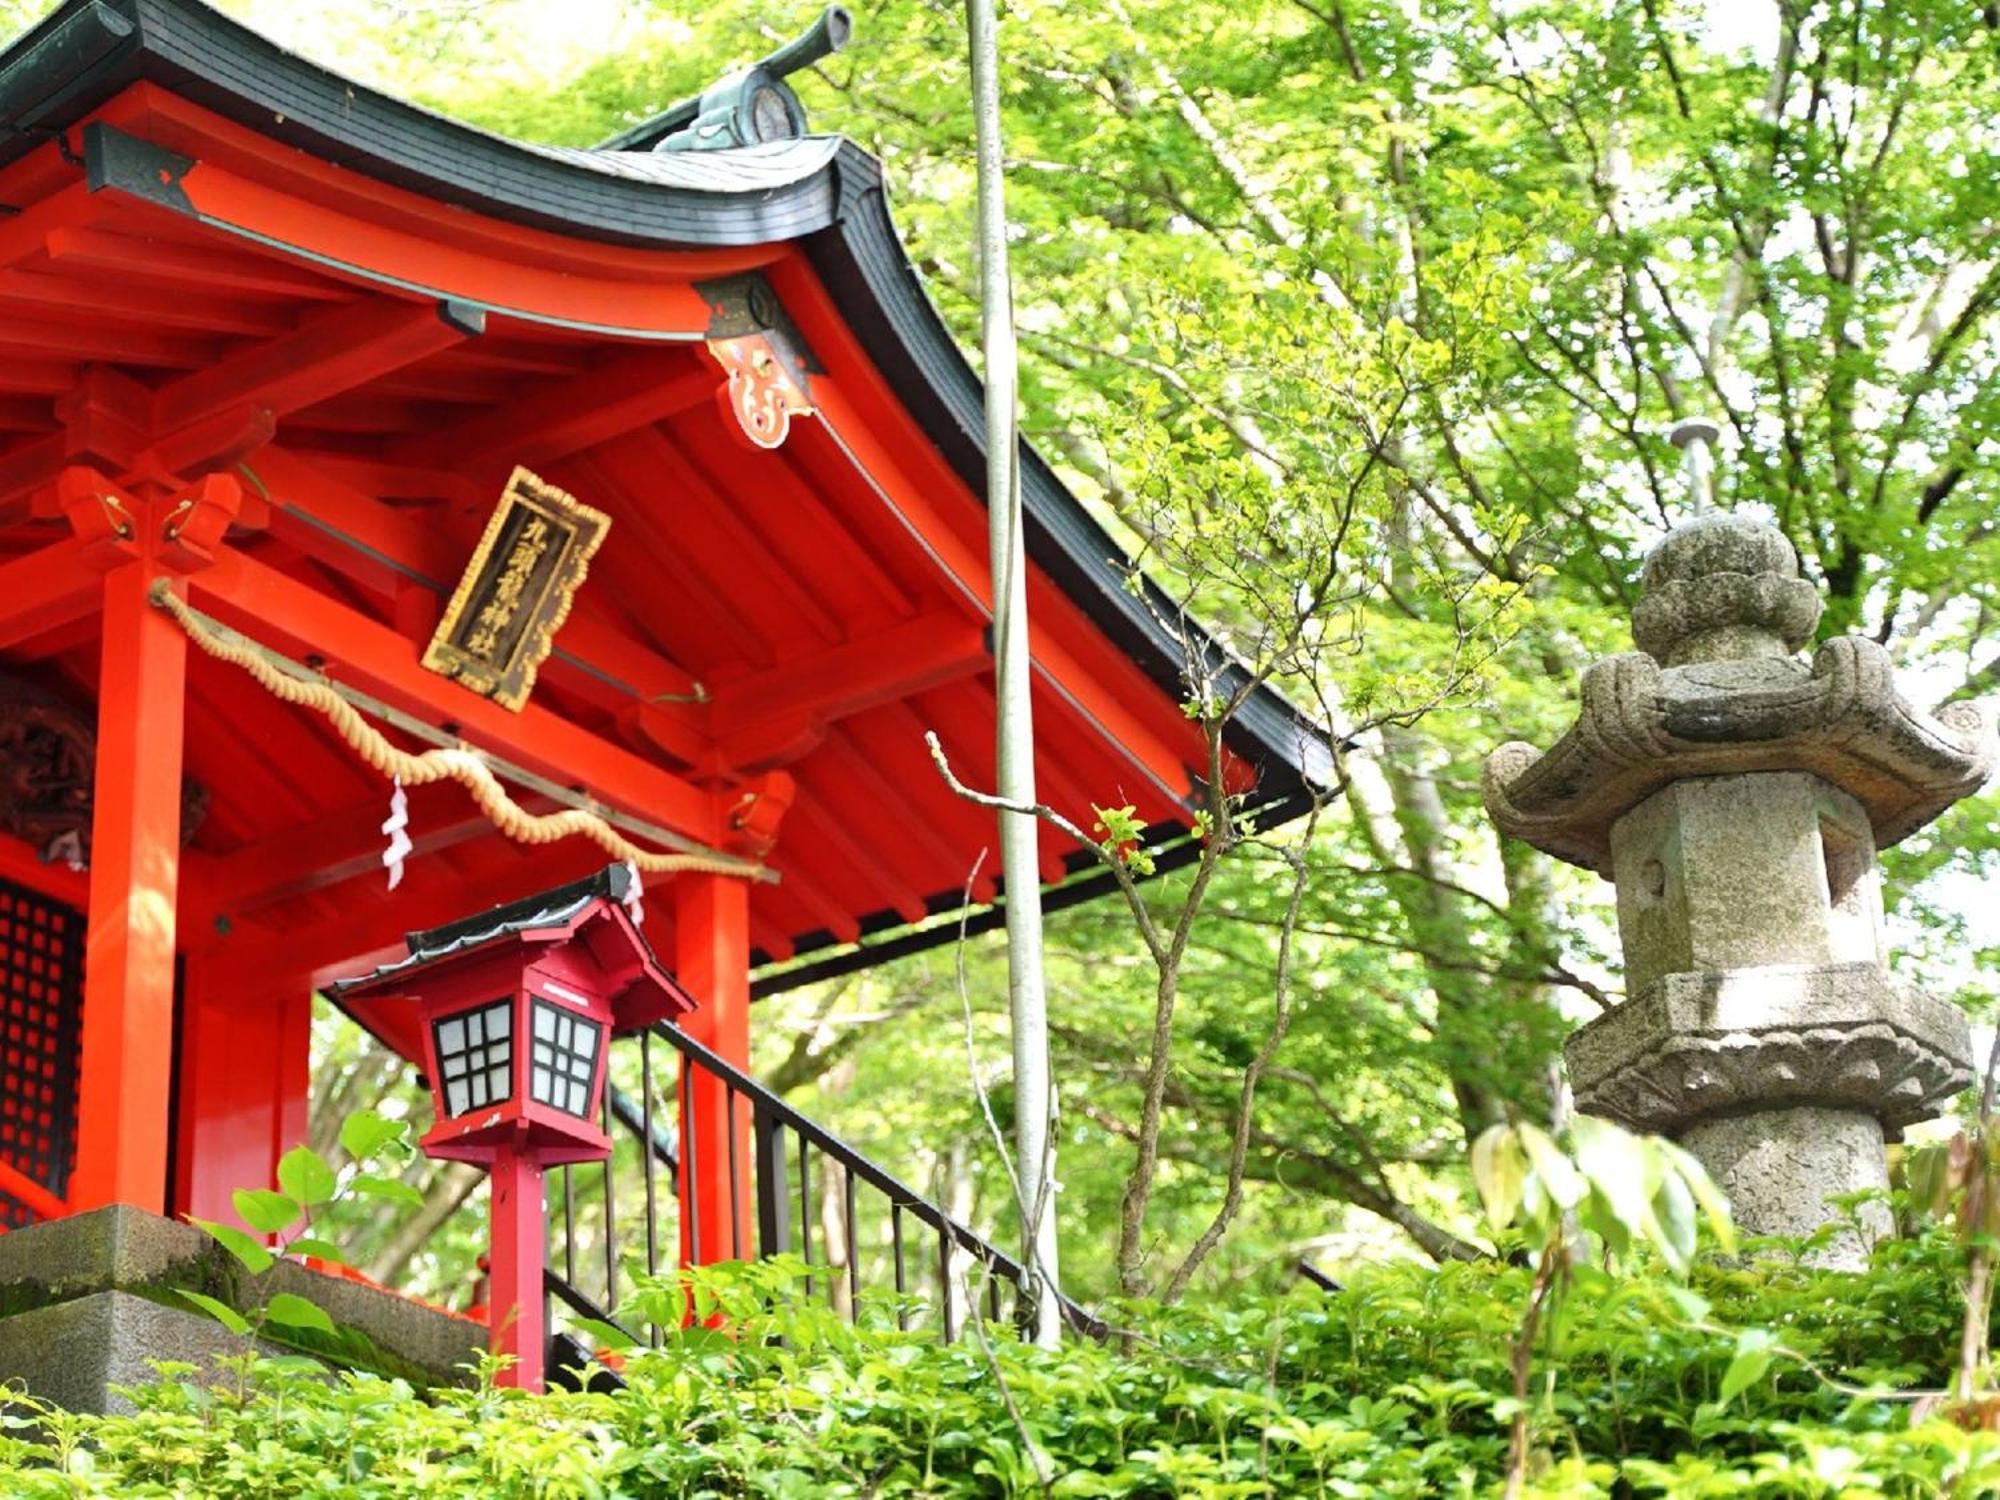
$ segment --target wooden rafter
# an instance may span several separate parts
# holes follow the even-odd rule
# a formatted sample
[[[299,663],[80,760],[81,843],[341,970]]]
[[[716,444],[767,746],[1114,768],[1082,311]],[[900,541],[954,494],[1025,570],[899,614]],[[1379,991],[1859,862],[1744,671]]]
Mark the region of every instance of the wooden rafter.
[[[281,447],[258,454],[252,470],[271,498],[270,533],[336,572],[387,598],[410,583],[440,597],[448,596],[471,551],[422,515],[383,504],[329,473],[317,463]],[[654,717],[658,745],[690,765],[708,753],[709,737],[704,718],[691,702],[696,684],[686,671],[634,639],[630,630],[608,621],[586,595],[558,635],[556,653],[543,668],[544,678],[616,713],[635,712],[643,703]]]
[[[156,431],[172,431],[237,405],[258,405],[282,417],[463,341],[477,330],[470,323],[449,321],[437,303],[372,298],[327,312],[291,333],[241,351],[161,388],[152,399],[152,425]]]
[[[0,649],[5,649],[95,612],[101,605],[102,573],[90,561],[85,543],[63,539],[0,566]]]
[[[437,432],[427,433],[392,445],[386,455],[392,463],[465,466],[501,462],[543,466],[658,421],[712,397],[721,379],[715,370],[696,363],[684,345],[628,352],[550,387],[545,386]]]
[[[199,289],[205,293],[228,292],[292,299],[346,301],[353,297],[352,288],[263,254],[252,254],[73,225],[49,231],[44,244],[50,261],[59,268],[108,273],[129,281]]]

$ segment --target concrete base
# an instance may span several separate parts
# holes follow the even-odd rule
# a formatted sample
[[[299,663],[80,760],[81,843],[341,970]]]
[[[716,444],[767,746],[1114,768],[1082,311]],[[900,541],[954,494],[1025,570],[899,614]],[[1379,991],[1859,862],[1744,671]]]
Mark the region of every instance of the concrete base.
[[[373,1369],[427,1386],[467,1381],[466,1365],[486,1346],[486,1327],[369,1286],[283,1262],[254,1278],[202,1231],[136,1210],[113,1207],[0,1235],[0,1383],[20,1382],[32,1394],[76,1410],[123,1410],[110,1387],[152,1380],[151,1359],[181,1360],[211,1368],[217,1354],[241,1353],[251,1346],[179,1299],[178,1290],[200,1291],[249,1314],[280,1291],[301,1295],[325,1310],[343,1334],[336,1342],[303,1332],[292,1348],[268,1345],[268,1352],[309,1352],[335,1365]]]
[[[1697,1157],[1730,1199],[1741,1231],[1750,1235],[1808,1236],[1836,1218],[1840,1211],[1827,1205],[1828,1197],[1888,1186],[1883,1128],[1871,1114],[1814,1106],[1800,1106],[1720,1117],[1696,1124],[1683,1134],[1680,1142]],[[1879,1202],[1860,1211],[1861,1233],[1842,1233],[1814,1261],[1838,1269],[1864,1269],[1873,1244],[1893,1231],[1888,1206]]]

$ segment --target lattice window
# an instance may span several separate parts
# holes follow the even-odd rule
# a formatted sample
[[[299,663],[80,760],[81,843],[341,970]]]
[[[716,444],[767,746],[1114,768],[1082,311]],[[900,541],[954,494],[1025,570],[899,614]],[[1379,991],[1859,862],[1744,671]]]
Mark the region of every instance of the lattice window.
[[[62,1196],[74,1166],[77,1095],[77,1062],[83,981],[84,915],[75,909],[10,882],[0,881],[0,1159]],[[35,1221],[37,1214],[0,1191],[0,1224],[13,1229]]]
[[[448,1115],[453,1117],[511,1098],[512,1003],[502,1001],[456,1014],[436,1022],[436,1051],[445,1091]]]
[[[591,1085],[603,1029],[591,1020],[538,998],[533,1001],[534,1035],[531,1078],[531,1098],[579,1118],[589,1118]]]

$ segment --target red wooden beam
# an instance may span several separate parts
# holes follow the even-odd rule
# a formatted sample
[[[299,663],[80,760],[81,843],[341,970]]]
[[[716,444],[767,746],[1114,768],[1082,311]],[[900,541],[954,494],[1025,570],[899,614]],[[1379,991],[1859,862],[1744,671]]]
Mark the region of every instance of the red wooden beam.
[[[55,396],[68,391],[75,384],[76,372],[75,364],[59,359],[31,360],[27,359],[0,361],[0,392]]]
[[[757,633],[782,653],[786,646],[812,645],[839,639],[846,627],[806,592],[756,529],[743,521],[727,498],[716,493],[659,428],[640,428],[593,451],[592,460],[618,487],[666,525],[666,545],[688,553],[712,576],[729,580],[733,599],[754,599]],[[745,452],[737,462],[734,476],[738,484],[755,485],[763,456]]]
[[[676,978],[699,1003],[680,1023],[689,1035],[741,1070],[751,1072],[749,1008],[750,893],[744,881],[720,876],[681,876],[672,889]],[[734,1099],[721,1080],[689,1068],[681,1122],[684,1163],[689,1141],[694,1145],[695,1171],[682,1174],[682,1264],[693,1265],[752,1258],[757,1254],[748,1189],[752,1159],[747,1102]]]
[[[140,83],[130,92],[144,100],[151,130],[168,124],[176,149],[198,159],[178,184],[203,220],[259,242],[501,309],[515,308],[572,324],[702,335],[713,314],[692,283],[753,269],[784,253],[774,244],[673,250],[582,242],[571,236],[497,220],[319,159],[156,86]]]
[[[726,472],[733,456],[727,443],[711,443],[708,449],[693,441],[682,444],[694,464],[709,476],[715,487],[728,493],[740,516],[767,537],[774,552],[850,630],[873,632],[917,612],[936,592],[931,586],[908,592],[891,577],[872,545],[877,539],[854,530],[828,503],[823,492],[827,477],[819,468],[803,467],[791,442],[764,457],[753,485],[734,485],[715,473],[719,466]]]
[[[837,901],[841,920],[818,919],[845,942],[859,939],[859,918],[884,909],[894,909],[907,921],[919,920],[926,912],[921,894],[896,878],[868,845],[845,825],[853,809],[796,804],[787,815],[786,835],[772,855],[787,889],[798,895],[801,882]]]
[[[710,845],[721,833],[710,797],[691,784],[531,702],[516,714],[420,665],[418,647],[392,628],[233,549],[223,548],[214,566],[197,576],[194,585],[248,633],[293,655],[315,654],[327,661],[329,673],[433,724],[452,722],[469,742],[559,782],[581,786],[599,799]]]
[[[554,478],[581,496],[608,496],[623,502],[606,506],[625,535],[624,545],[602,549],[592,566],[607,572],[623,595],[673,616],[686,641],[661,633],[676,657],[710,664],[744,660],[761,667],[774,661],[773,624],[760,610],[740,604],[729,574],[735,560],[722,553],[698,554],[687,518],[667,512],[670,491],[659,472],[642,461],[606,461],[619,442],[580,456]],[[760,582],[753,585],[762,597],[779,584]]]
[[[210,364],[219,345],[218,339],[184,334],[167,334],[97,322],[91,319],[43,320],[11,316],[0,322],[0,357],[38,360],[59,359],[190,370]]]
[[[0,221],[0,266],[15,265],[44,250],[51,234],[68,231],[109,214],[114,206],[90,191],[82,180],[72,180],[71,184],[42,198],[19,213]]]
[[[67,538],[0,565],[0,651],[95,612],[102,604],[103,571],[100,566],[92,566],[85,542]]]
[[[991,791],[995,785],[995,735],[993,714],[966,713],[967,704],[946,693],[896,707],[896,714],[909,716],[906,722],[936,734],[958,779],[976,789]],[[1037,862],[1043,881],[1061,880],[1067,871],[1062,858],[1069,841],[1044,824],[1037,829]],[[985,834],[986,846],[998,850],[997,814],[962,801],[943,787],[939,776],[940,788],[953,801],[976,810],[986,822]]]
[[[939,830],[926,798],[912,796],[929,783],[887,773],[884,762],[856,747],[851,724],[832,732],[807,761],[796,769],[804,794],[823,807],[848,809],[856,834],[924,898],[964,884],[973,853],[980,845],[956,846]],[[997,859],[989,858],[974,893],[977,900],[990,900],[997,889]]]
[[[214,334],[271,336],[290,329],[292,320],[283,309],[204,293],[133,285],[129,281],[98,278],[84,280],[19,270],[0,270],[0,307],[42,316],[85,316]]]
[[[745,734],[769,723],[808,716],[830,722],[990,668],[983,628],[960,612],[941,611],[912,618],[877,634],[849,641],[731,681],[713,691],[710,721],[719,740]]]
[[[198,890],[201,911],[222,915],[249,913],[297,896],[338,886],[355,879],[387,880],[380,856],[389,841],[378,830],[388,814],[389,790],[379,793],[266,837],[212,860]],[[407,789],[412,862],[477,839],[502,837],[491,823],[472,805],[462,787],[444,784]],[[546,799],[524,796],[517,799],[533,813],[553,809]]]
[[[306,1140],[309,1130],[312,994],[303,984],[271,981],[221,984],[210,962],[195,956],[186,963],[177,1060],[179,1079],[173,1211],[235,1224],[234,1193],[245,1185],[272,1183],[282,1153]]]
[[[602,869],[608,856],[585,840],[571,840],[522,852],[491,873],[467,879],[440,860],[414,862],[401,888],[392,894],[381,888],[342,899],[331,913],[315,920],[286,924],[277,930],[246,925],[204,942],[204,949],[213,959],[218,984],[278,983],[314,988],[405,956],[404,935],[457,920]],[[647,877],[649,886],[661,877]]]
[[[147,596],[159,568],[139,558],[106,575],[104,632],[99,683],[91,874],[81,1046],[77,1164],[71,1197],[79,1210],[122,1202],[158,1213],[166,1206],[182,773],[182,717],[187,640],[182,632]]]
[[[57,267],[109,272],[122,278],[191,288],[205,293],[234,292],[302,299],[347,301],[353,297],[353,288],[264,254],[247,254],[171,240],[85,227],[62,227],[47,233],[46,254]]]
[[[50,431],[55,421],[52,403],[45,397],[29,395],[15,396],[0,396],[0,431],[36,433]]]
[[[711,363],[698,363],[684,344],[625,353],[574,377],[529,391],[518,400],[463,420],[449,429],[393,443],[387,452],[391,462],[464,466],[501,461],[539,466],[590,448],[712,398],[722,381]]]
[[[781,872],[782,880],[776,894],[779,899],[788,900],[804,912],[812,923],[830,933],[842,944],[858,941],[860,933],[858,918],[861,913],[849,901],[836,898],[797,857],[796,852],[781,845],[769,862]]]
[[[152,426],[156,432],[173,431],[241,404],[255,404],[282,416],[362,384],[375,377],[462,342],[481,331],[479,316],[471,310],[451,322],[440,303],[370,298],[352,306],[329,310],[294,332],[224,358],[161,388],[153,397]]]
[[[969,508],[948,516],[940,500],[948,496],[971,497],[929,444],[896,445],[896,433],[908,430],[908,415],[897,406],[892,421],[870,423],[843,380],[823,377],[815,381],[814,394],[823,435],[836,438],[896,521],[917,539],[956,590],[987,608],[990,602],[990,567],[973,532],[981,524],[978,510]],[[1091,673],[1057,624],[1076,622],[1077,607],[1041,573],[1031,570],[1029,582],[1033,657],[1037,681],[1060,701],[1066,714],[1115,746],[1167,802],[1177,804],[1191,791],[1190,767],[1200,756],[1199,738],[1185,720],[1169,719],[1174,709],[1150,681],[1133,697],[1106,690],[1102,678]],[[1080,644],[1088,637],[1104,654],[1117,655],[1085,622],[1072,632]],[[857,351],[853,355],[858,387],[875,378]],[[1129,681],[1139,674],[1131,663],[1119,655],[1112,665]],[[836,330],[833,341],[851,344],[851,334]],[[912,475],[913,467],[931,480],[922,484]]]

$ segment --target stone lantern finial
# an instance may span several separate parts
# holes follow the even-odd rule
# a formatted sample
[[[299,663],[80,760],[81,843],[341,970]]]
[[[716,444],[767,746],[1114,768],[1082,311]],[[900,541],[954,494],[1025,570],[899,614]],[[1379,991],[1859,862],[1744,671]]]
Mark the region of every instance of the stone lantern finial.
[[[1639,652],[1598,661],[1584,671],[1578,720],[1546,753],[1519,742],[1500,746],[1485,764],[1485,802],[1501,830],[1615,881],[1629,1000],[1577,1031],[1565,1049],[1579,1109],[1681,1138],[1726,1189],[1750,1232],[1808,1233],[1827,1219],[1826,1196],[1886,1184],[1885,1135],[1928,1116],[1969,1082],[1969,1033],[1963,1014],[1889,974],[1883,946],[1876,851],[1916,831],[1987,780],[2000,756],[1991,723],[1973,704],[1924,713],[1896,694],[1886,652],[1875,641],[1843,635],[1821,643],[1809,668],[1794,656],[1817,627],[1822,605],[1782,532],[1748,517],[1706,514],[1672,532],[1647,559],[1632,628]],[[1830,1258],[1858,1265],[1866,1247],[1843,1241]]]

